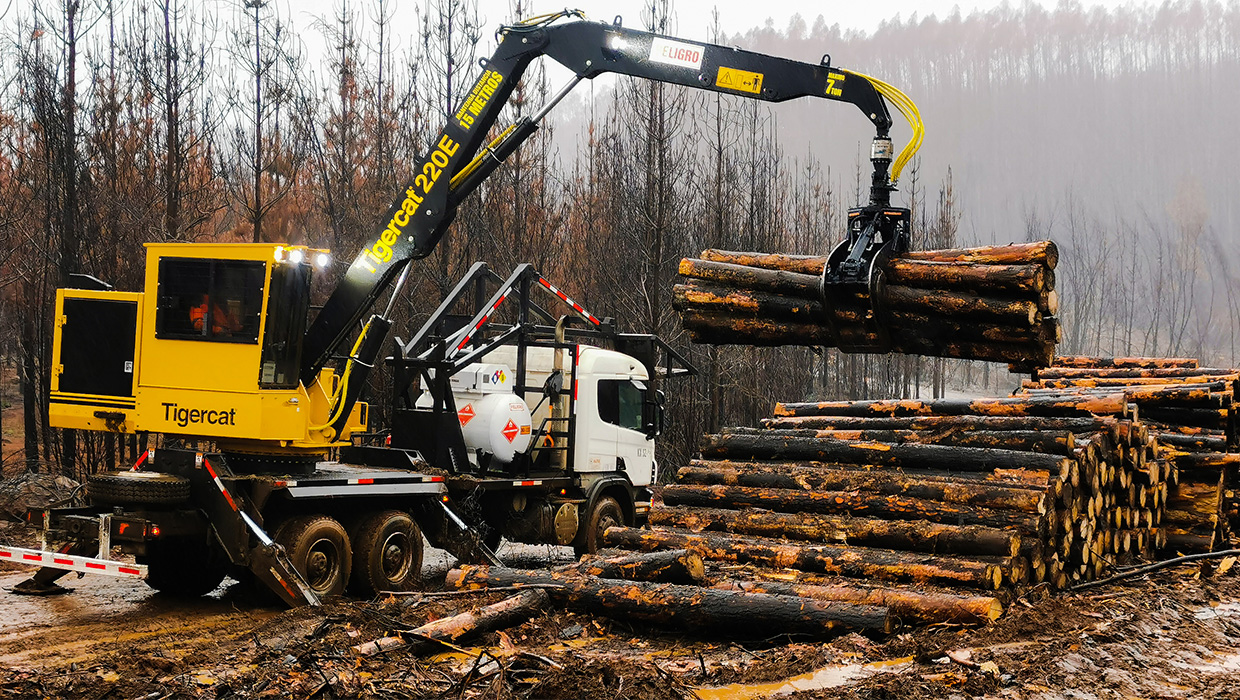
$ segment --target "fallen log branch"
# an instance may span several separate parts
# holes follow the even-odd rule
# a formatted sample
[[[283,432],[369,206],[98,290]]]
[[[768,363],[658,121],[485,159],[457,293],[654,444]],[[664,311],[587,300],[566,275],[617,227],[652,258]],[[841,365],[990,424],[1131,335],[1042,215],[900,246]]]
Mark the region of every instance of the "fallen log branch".
[[[939,592],[924,592],[907,589],[840,584],[820,585],[773,581],[742,581],[728,580],[716,584],[714,588],[722,590],[737,590],[745,592],[797,596],[818,600],[847,602],[887,607],[892,615],[904,622],[924,624],[949,623],[974,625],[987,623],[996,619],[1002,614],[1003,606],[999,599],[991,596],[964,595]]]
[[[789,634],[825,635],[843,630],[866,630],[889,633],[895,626],[886,608],[852,603],[809,600],[799,597],[725,591],[701,587],[626,581],[544,571],[466,565],[449,571],[445,585],[461,588],[482,588],[530,583],[561,583],[562,588],[548,590],[556,604],[578,610],[627,619],[640,620],[681,629],[688,628],[731,632],[753,628],[755,624]]]
[[[352,647],[354,652],[364,656],[368,656],[399,648],[408,647],[416,653],[436,647],[436,642],[454,642],[471,635],[510,627],[527,619],[545,606],[549,599],[546,589],[538,588],[524,590],[504,600],[477,610],[435,620],[405,633],[415,639],[407,640],[397,637],[385,637]]]
[[[702,585],[705,580],[705,568],[701,556],[695,552],[682,549],[642,553],[630,553],[620,556],[603,557],[587,556],[576,562],[560,569],[600,578],[640,581]]]
[[[1084,590],[1144,575],[1161,569],[1204,560],[1219,559],[1229,557],[1240,557],[1240,549],[1230,549],[1218,551],[1193,554],[1181,556],[1128,570],[1124,572],[1105,578],[1087,582],[1072,586],[1068,590],[1074,591]]]

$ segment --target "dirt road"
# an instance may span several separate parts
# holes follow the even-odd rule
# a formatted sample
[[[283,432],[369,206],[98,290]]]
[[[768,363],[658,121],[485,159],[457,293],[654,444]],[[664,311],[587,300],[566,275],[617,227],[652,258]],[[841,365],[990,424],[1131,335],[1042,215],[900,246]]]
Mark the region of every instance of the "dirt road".
[[[227,585],[198,601],[173,600],[151,592],[144,584],[96,577],[65,581],[75,592],[62,597],[34,598],[0,595],[0,698],[51,697],[78,698],[410,697],[567,698],[693,698],[721,700],[767,697],[820,697],[874,700],[896,698],[1076,698],[1081,700],[1143,698],[1240,698],[1240,575],[1198,578],[1198,569],[1184,566],[1135,583],[1078,594],[1016,600],[1002,619],[985,628],[933,627],[876,640],[850,634],[822,644],[792,639],[776,630],[739,630],[733,639],[704,638],[552,609],[521,625],[430,658],[398,653],[358,658],[351,646],[504,596],[415,596],[370,603],[343,600],[319,609],[280,610],[258,603],[240,585]],[[536,566],[571,555],[535,547],[509,556]],[[428,579],[440,575],[451,560],[440,556],[427,563]],[[11,587],[25,575],[11,571],[0,574],[0,587]]]
[[[89,575],[78,581],[71,575],[61,582],[74,591],[70,594],[44,597],[16,596],[6,591],[28,575],[23,573],[6,573],[0,577],[0,589],[4,589],[0,619],[0,664],[19,669],[60,669],[74,664],[85,668],[101,657],[111,657],[124,647],[155,656],[178,656],[196,649],[227,646],[228,642],[249,634],[255,625],[278,614],[278,609],[258,606],[223,587],[207,597],[190,601],[158,595],[140,581]]]

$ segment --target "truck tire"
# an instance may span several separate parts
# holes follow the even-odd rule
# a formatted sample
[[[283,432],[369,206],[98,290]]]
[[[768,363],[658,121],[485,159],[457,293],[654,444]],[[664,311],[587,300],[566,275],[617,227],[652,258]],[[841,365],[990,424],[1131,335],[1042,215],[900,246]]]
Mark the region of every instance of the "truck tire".
[[[186,478],[166,473],[142,471],[108,471],[90,475],[87,482],[87,494],[89,502],[95,505],[175,505],[188,501],[190,496],[190,482]]]
[[[404,591],[412,589],[420,582],[423,557],[423,542],[421,530],[409,515],[401,511],[389,510],[371,514],[363,518],[354,529],[351,539],[353,558],[350,588],[354,594],[363,597],[373,597],[382,591]]]
[[[280,525],[273,539],[283,547],[291,562],[303,576],[311,588],[321,597],[336,596],[343,594],[351,572],[352,552],[348,535],[343,526],[335,519],[322,515],[295,516]]]
[[[574,543],[574,547],[578,555],[595,554],[601,546],[602,534],[608,527],[625,525],[623,510],[618,501],[610,496],[602,496],[595,501],[582,526]]]
[[[220,548],[210,543],[180,539],[163,542],[154,542],[148,545],[146,554],[135,558],[138,564],[145,564],[148,568],[147,585],[153,589],[170,595],[190,597],[200,597],[216,589],[226,576],[229,563],[225,554]]]

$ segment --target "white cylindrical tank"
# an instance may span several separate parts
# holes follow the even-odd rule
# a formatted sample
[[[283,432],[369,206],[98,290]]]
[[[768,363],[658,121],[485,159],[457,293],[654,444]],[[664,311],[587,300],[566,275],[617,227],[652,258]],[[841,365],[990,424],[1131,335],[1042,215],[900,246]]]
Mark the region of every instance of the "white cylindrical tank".
[[[531,440],[531,413],[525,401],[519,396],[509,393],[495,393],[468,400],[458,394],[457,401],[458,417],[462,423],[462,432],[466,446],[470,451],[481,450],[503,463],[511,462],[516,454],[527,449]]]

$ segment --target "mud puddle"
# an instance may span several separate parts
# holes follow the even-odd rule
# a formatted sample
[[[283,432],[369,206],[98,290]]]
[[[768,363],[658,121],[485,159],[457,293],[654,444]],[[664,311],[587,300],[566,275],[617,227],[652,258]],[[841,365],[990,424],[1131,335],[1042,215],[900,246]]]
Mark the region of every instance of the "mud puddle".
[[[755,684],[732,684],[725,686],[694,689],[694,693],[699,700],[749,700],[785,696],[800,692],[814,691],[843,686],[851,682],[883,672],[895,672],[907,667],[914,661],[912,656],[863,664],[829,665],[813,671],[779,681]]]

